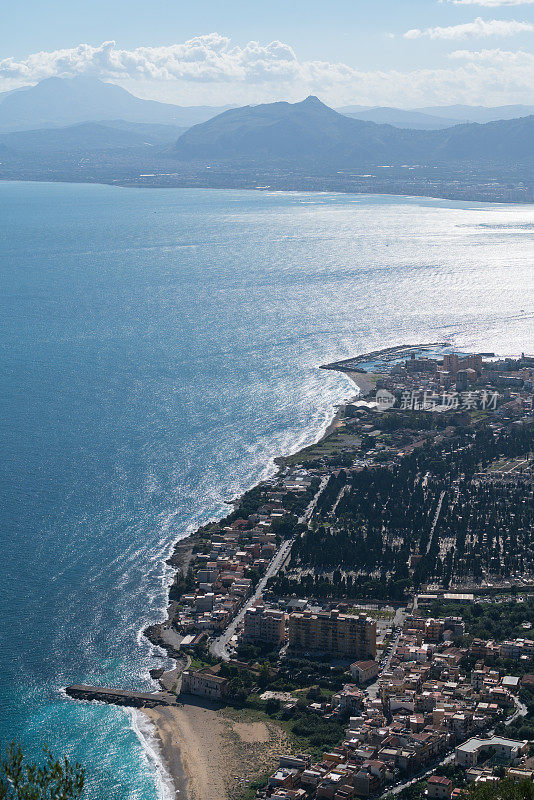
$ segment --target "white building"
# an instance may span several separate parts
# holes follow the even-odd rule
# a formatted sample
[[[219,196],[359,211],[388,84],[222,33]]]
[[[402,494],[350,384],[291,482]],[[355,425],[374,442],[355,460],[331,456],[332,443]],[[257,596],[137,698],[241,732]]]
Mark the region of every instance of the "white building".
[[[510,762],[516,761],[520,755],[525,754],[528,749],[528,740],[517,741],[497,736],[494,736],[488,739],[484,739],[476,737],[470,739],[466,742],[455,749],[455,763],[460,766],[469,767],[476,766],[480,757],[483,755],[489,756],[494,754]]]

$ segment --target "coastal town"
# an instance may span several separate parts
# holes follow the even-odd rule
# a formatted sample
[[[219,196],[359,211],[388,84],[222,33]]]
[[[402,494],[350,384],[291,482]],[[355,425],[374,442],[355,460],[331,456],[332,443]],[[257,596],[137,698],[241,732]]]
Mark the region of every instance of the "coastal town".
[[[151,672],[161,687],[160,704],[236,709],[283,731],[287,747],[272,754],[269,770],[253,779],[235,777],[225,788],[227,796],[287,800],[349,800],[391,793],[410,800],[426,797],[442,800],[462,796],[470,785],[534,778],[534,595],[534,457],[534,357],[500,359],[491,354],[458,354],[443,344],[393,348],[326,366],[348,374],[361,389],[357,398],[339,409],[327,434],[319,442],[278,460],[278,472],[232,502],[230,514],[178,542],[170,562],[177,570],[169,592],[168,618],[145,631],[150,640],[177,661],[175,669]],[[107,699],[86,687],[69,687],[71,697]]]

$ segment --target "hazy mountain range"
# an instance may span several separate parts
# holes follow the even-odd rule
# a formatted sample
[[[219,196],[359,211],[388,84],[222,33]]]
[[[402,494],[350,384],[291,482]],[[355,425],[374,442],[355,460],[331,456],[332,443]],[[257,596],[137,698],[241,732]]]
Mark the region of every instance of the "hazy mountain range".
[[[409,110],[385,107],[349,106],[335,109],[340,113],[358,119],[393,125],[397,127],[415,129],[441,129],[463,123],[473,122],[484,123],[488,122],[534,115],[534,106],[514,105],[495,107],[488,107],[461,105],[433,107],[414,109]]]
[[[137,98],[122,87],[93,78],[80,76],[73,78],[48,78],[35,85],[0,94],[0,131],[12,131],[65,126],[79,123],[121,119],[128,122],[172,125],[184,128],[189,127],[212,117],[230,106],[218,108],[201,106],[185,107]]]
[[[502,161],[511,157],[516,161],[534,158],[534,116],[483,124],[470,123],[440,130],[411,130],[355,119],[339,113],[325,105],[315,97],[308,97],[305,101],[293,104],[282,102],[229,110],[186,131],[176,143],[175,153],[182,160],[253,162],[290,161],[295,165],[311,163],[342,167],[370,164],[431,161],[442,162],[466,160],[475,161],[485,160]]]
[[[534,115],[528,115],[534,108],[514,105],[495,109],[457,106],[408,110],[385,108],[344,107],[342,114],[312,96],[299,103],[279,102],[239,108],[185,107],[139,99],[120,87],[91,78],[55,79],[0,95],[0,179],[99,181],[137,185],[250,187],[275,183],[281,189],[332,189],[348,191],[384,191],[465,198],[527,201],[534,197]],[[469,115],[481,121],[461,122]]]
[[[81,76],[73,78],[48,78],[35,85],[0,94],[0,132],[8,132],[70,126],[85,122],[97,122],[121,120],[134,123],[161,124],[185,128],[207,121],[231,107],[192,106],[186,107],[138,98],[123,88],[94,78]],[[438,129],[468,122],[485,122],[522,117],[534,114],[534,106],[505,106],[492,108],[457,105],[453,106],[419,108],[410,110],[384,107],[348,106],[336,109],[340,113],[357,119],[412,129]]]
[[[43,155],[62,152],[83,154],[88,151],[114,150],[128,148],[142,148],[167,147],[175,143],[177,139],[186,129],[171,125],[126,122],[122,120],[112,120],[101,122],[85,122],[70,126],[32,130],[25,130],[7,133],[0,133],[0,144],[3,148],[1,152],[22,155],[36,153]]]
[[[375,107],[371,108],[364,108],[360,111],[337,109],[338,111],[346,116],[364,121],[370,121],[380,124],[389,124],[400,128],[430,130],[440,129],[453,126],[459,123],[459,120],[442,118],[415,110],[409,110],[387,107]]]

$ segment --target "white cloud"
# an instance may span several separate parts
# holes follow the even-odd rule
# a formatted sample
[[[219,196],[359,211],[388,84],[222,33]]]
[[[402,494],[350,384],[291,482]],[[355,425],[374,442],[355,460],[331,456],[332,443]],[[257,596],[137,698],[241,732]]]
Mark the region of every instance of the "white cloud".
[[[416,39],[424,37],[435,39],[452,40],[470,38],[484,38],[492,36],[500,36],[505,37],[524,32],[534,32],[534,24],[515,20],[488,20],[478,17],[474,21],[447,27],[432,27],[424,29],[411,29],[404,34],[405,39]]]
[[[475,5],[489,8],[504,7],[510,7],[524,5],[534,4],[534,0],[440,0],[440,2],[448,2],[457,5]]]
[[[461,50],[454,51],[448,55],[450,59],[461,60],[473,62],[481,62],[512,66],[525,66],[534,65],[534,54],[524,51],[507,51],[499,49],[487,49],[479,51]]]
[[[255,41],[248,42],[244,47],[232,46],[229,38],[213,33],[165,47],[140,47],[133,50],[119,49],[114,41],[108,41],[97,47],[85,44],[69,49],[35,53],[20,61],[9,57],[0,61],[0,78],[33,82],[54,76],[92,75],[104,78],[161,81],[181,80],[196,83],[218,83],[233,82],[253,84],[275,81],[299,79],[311,80],[329,77],[333,80],[343,79],[352,73],[347,65],[318,61],[299,62],[293,50],[289,45],[276,40],[264,46]]]
[[[139,95],[182,104],[239,104],[263,102],[279,99],[297,100],[309,94],[316,94],[330,104],[398,105],[400,97],[404,106],[457,103],[500,104],[530,102],[534,92],[534,66],[526,54],[508,54],[504,51],[483,51],[479,54],[456,50],[449,66],[408,71],[392,70],[363,71],[345,64],[316,60],[299,60],[292,47],[279,41],[263,44],[253,41],[241,47],[233,45],[229,39],[218,34],[210,34],[165,47],[142,47],[129,50],[119,48],[111,41],[96,47],[85,43],[71,49],[34,53],[23,59],[0,59],[0,89],[7,89],[55,76],[90,75],[119,83]]]
[[[229,38],[213,33],[166,47],[141,47],[131,50],[118,49],[112,40],[96,47],[83,43],[75,48],[35,53],[20,61],[9,58],[0,61],[0,76],[13,79],[37,80],[52,76],[92,75],[160,80],[183,79],[191,81],[234,80],[251,80],[276,76],[292,70],[297,61],[292,48],[278,41],[262,46],[257,42],[251,41],[244,47],[232,47]]]

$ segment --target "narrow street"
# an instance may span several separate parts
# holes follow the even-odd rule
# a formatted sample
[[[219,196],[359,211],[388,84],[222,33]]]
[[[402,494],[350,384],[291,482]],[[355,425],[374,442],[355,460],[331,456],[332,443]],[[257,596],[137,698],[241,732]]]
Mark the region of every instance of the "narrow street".
[[[277,574],[279,570],[288,560],[294,539],[284,540],[270,563],[265,573],[256,586],[255,590],[221,635],[210,644],[210,651],[213,656],[229,661],[229,643],[242,622],[246,612],[261,596],[269,579]],[[301,525],[308,522],[312,515],[319,497],[327,483],[329,477],[325,476],[321,480],[320,485],[316,494],[298,520]]]
[[[230,656],[228,650],[229,643],[243,619],[246,611],[259,599],[269,579],[275,575],[286,560],[290,552],[293,541],[293,539],[289,539],[284,541],[270,563],[265,573],[258,583],[254,592],[248,599],[244,605],[225,630],[222,635],[213,641],[210,646],[210,651],[213,656],[229,661]]]
[[[429,552],[431,547],[435,530],[440,514],[443,501],[445,495],[445,491],[442,491],[439,498],[435,514],[430,533],[427,548],[427,553]]]
[[[385,662],[381,667],[379,676],[375,682],[366,687],[366,692],[371,699],[375,699],[377,695],[380,676],[385,670],[389,669],[390,663],[396,652],[399,641],[399,635],[403,625],[406,614],[406,610],[402,608],[396,609],[394,618],[392,621],[395,627],[394,637],[390,646],[390,650]]]

